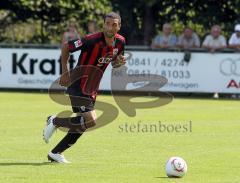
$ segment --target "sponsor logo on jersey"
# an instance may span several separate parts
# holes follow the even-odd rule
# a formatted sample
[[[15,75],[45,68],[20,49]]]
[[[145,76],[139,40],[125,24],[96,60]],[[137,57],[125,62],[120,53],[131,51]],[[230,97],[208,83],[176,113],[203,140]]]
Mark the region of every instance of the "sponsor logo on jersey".
[[[78,40],[74,42],[75,47],[77,48],[81,46],[82,44],[81,40]]]
[[[110,52],[105,55],[105,56],[98,59],[98,63],[97,66],[100,66],[98,67],[105,65],[103,64],[108,64],[112,61],[113,53]],[[113,51],[114,53],[114,50]]]

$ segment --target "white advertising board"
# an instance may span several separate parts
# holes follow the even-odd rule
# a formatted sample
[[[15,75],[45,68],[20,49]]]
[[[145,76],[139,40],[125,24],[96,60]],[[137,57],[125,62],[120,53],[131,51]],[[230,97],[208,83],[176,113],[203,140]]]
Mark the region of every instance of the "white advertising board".
[[[161,75],[167,78],[168,81],[166,85],[158,90],[173,92],[208,92],[231,93],[240,93],[240,55],[236,53],[199,53],[195,52],[191,54],[191,59],[189,63],[183,61],[184,53],[182,52],[168,52],[146,51],[130,51],[132,57],[126,62],[127,69],[126,73],[129,75],[135,74],[146,75]],[[0,48],[0,88],[15,88],[38,89],[48,89],[52,82],[60,76],[60,49],[26,49]],[[111,90],[111,66],[109,66],[105,72],[102,80],[100,84],[100,90]],[[71,64],[72,66],[76,65],[80,51],[71,56]],[[145,84],[143,83],[129,83],[127,86],[127,90],[136,88]]]

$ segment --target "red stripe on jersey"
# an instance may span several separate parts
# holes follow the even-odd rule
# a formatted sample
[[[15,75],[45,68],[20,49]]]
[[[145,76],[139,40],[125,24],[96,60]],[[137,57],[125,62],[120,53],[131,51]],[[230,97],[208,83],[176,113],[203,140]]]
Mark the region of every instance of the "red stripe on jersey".
[[[115,38],[122,40],[121,41],[125,43],[125,38],[119,34],[117,34],[116,33]]]
[[[112,55],[113,53],[113,47],[111,46],[107,46],[105,47],[107,50],[107,55],[110,57],[114,56]],[[107,68],[108,64],[104,64],[101,69],[102,69],[103,72],[106,68]]]
[[[93,52],[92,50],[91,56],[88,63],[86,64],[89,65],[94,65],[94,63],[98,55],[100,45],[99,44],[98,42],[94,47]]]
[[[79,63],[79,65],[83,65],[84,62],[86,58],[87,54],[87,52],[83,52],[83,54]]]
[[[105,57],[107,52],[107,47],[105,46],[102,51],[102,57]]]
[[[97,32],[99,33],[90,34],[85,36],[85,39],[89,40],[90,39],[94,39],[99,38],[104,35],[101,35],[104,33],[100,32]]]
[[[118,44],[120,45],[117,45],[118,51],[118,55],[122,54],[123,50],[123,48],[122,44]]]
[[[74,49],[75,48],[73,44],[68,44],[68,50],[70,51]]]

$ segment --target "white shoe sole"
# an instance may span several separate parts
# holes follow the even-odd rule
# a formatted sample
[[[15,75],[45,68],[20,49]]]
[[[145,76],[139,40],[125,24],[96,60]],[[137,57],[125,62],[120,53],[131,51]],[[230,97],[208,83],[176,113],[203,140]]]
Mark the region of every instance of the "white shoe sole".
[[[60,161],[56,159],[55,160],[53,156],[54,154],[50,152],[50,154],[49,152],[47,157],[50,162],[56,163],[60,163],[67,164],[72,163],[70,162],[69,161],[65,159],[64,161]]]
[[[45,128],[43,130],[43,141],[44,139],[45,143],[49,143],[49,140],[56,129],[57,128],[53,129],[53,132],[49,135],[48,136],[50,137],[46,137],[45,134],[45,132],[48,127],[48,125],[51,125],[50,122],[51,124],[51,120],[49,123],[50,118],[55,117],[53,116],[49,116],[47,119]]]

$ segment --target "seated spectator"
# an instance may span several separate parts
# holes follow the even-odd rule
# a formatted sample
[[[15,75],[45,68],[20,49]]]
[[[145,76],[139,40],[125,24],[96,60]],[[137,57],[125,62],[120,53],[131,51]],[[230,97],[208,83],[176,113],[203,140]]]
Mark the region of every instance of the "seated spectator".
[[[97,25],[95,21],[89,21],[87,26],[88,28],[88,34],[92,34],[97,32],[98,30]]]
[[[214,52],[218,49],[226,48],[226,46],[227,46],[225,37],[222,35],[221,34],[221,29],[219,25],[216,25],[212,26],[211,30],[211,34],[206,36],[203,42],[202,46],[203,48],[207,48],[210,52]]]
[[[62,39],[62,44],[71,40],[78,39],[80,38],[80,36],[78,32],[76,27],[76,23],[74,19],[72,19],[68,22],[67,31],[64,32]]]
[[[169,23],[165,23],[163,26],[162,33],[161,35],[157,35],[154,39],[151,45],[152,48],[168,48],[175,47],[177,42],[177,38],[176,35],[172,34],[172,28],[170,24]]]
[[[181,48],[183,49],[196,48],[200,47],[200,40],[197,34],[194,32],[193,31],[190,27],[185,27],[182,34],[181,36],[180,34],[177,45]]]
[[[229,40],[229,48],[232,48],[237,50],[240,51],[240,24],[237,24],[235,27],[235,33],[232,34]]]

